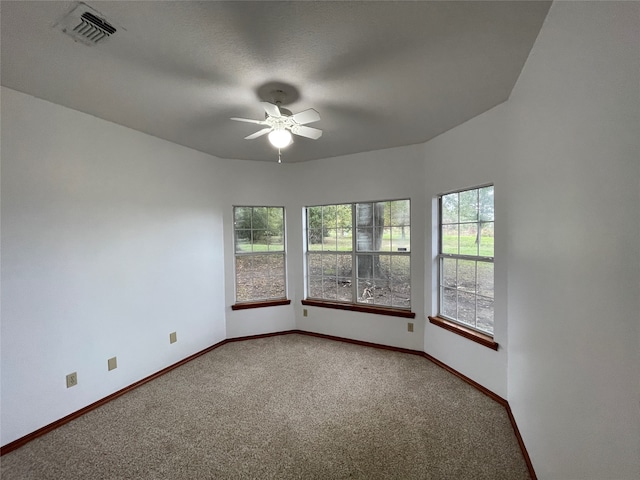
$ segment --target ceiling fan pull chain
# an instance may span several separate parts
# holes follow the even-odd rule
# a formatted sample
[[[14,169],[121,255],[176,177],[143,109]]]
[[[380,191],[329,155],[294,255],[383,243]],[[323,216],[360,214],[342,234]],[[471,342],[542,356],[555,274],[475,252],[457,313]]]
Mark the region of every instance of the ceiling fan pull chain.
[[[283,163],[281,161],[281,150],[282,149],[278,148],[278,162],[279,164]]]

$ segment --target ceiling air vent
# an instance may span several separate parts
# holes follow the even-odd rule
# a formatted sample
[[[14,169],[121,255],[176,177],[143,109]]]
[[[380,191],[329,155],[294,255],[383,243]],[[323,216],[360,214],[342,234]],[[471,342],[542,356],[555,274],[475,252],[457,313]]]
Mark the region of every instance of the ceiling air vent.
[[[63,18],[57,25],[63,32],[70,36],[76,41],[89,45],[94,45],[103,42],[116,32],[116,28],[111,24],[101,17],[99,13],[84,3],[79,3],[76,7]]]

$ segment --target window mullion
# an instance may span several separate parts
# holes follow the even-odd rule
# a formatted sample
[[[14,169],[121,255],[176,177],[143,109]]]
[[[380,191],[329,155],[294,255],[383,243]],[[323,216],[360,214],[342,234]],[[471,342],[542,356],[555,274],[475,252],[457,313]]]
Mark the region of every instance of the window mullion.
[[[449,258],[463,260],[479,261],[489,263],[494,263],[494,257],[485,257],[469,255],[451,254],[445,253],[441,253],[437,256],[440,258]]]

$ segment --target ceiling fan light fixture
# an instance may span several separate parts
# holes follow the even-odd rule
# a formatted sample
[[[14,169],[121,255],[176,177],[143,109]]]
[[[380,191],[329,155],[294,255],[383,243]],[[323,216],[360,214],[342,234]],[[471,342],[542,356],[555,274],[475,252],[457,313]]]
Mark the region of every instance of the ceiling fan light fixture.
[[[274,130],[268,134],[268,138],[271,144],[276,148],[284,148],[288,146],[292,143],[292,135],[290,131],[285,129],[278,129]]]

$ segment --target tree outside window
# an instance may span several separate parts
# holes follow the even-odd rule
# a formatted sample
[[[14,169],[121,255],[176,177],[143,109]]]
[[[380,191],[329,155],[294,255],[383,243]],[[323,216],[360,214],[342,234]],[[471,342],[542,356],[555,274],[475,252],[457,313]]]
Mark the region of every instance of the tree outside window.
[[[394,200],[306,207],[307,227],[307,298],[312,299],[364,304],[406,309],[410,309],[410,200]]]

